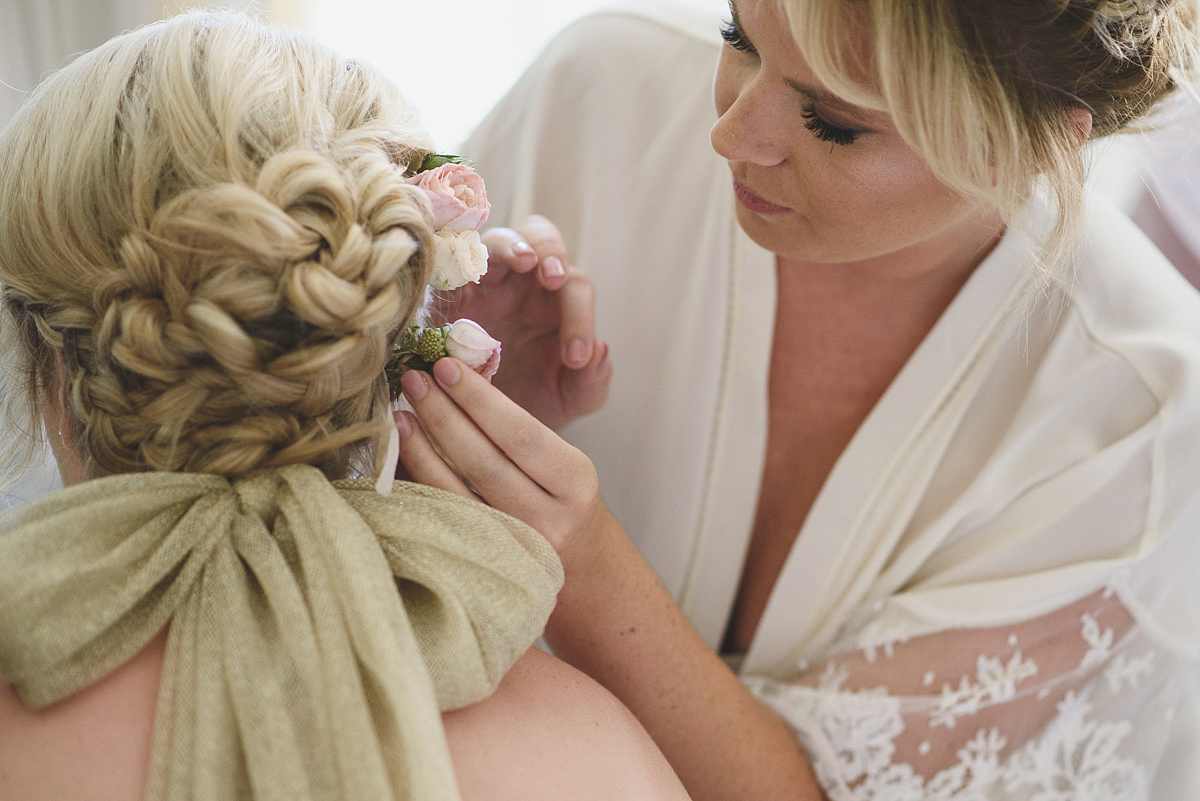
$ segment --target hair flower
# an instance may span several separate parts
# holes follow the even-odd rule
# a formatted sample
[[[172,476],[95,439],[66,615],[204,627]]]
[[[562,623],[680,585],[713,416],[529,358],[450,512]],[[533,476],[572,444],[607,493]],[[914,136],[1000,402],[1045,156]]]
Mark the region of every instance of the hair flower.
[[[434,247],[434,269],[429,286],[437,290],[451,290],[456,289],[468,283],[478,283],[481,277],[486,273],[488,264],[488,252],[477,231],[471,230],[456,232],[449,229],[443,229],[435,234]]]
[[[432,225],[435,235],[434,274],[430,284],[434,289],[453,290],[469,282],[477,283],[487,269],[487,251],[479,237],[478,230],[486,221],[490,212],[490,206],[483,181],[468,161],[462,157],[442,154],[430,154],[425,158],[416,174],[407,179],[409,183],[424,190],[429,198],[433,215]]]
[[[452,323],[439,326],[410,326],[404,333],[400,342],[393,351],[386,369],[390,388],[394,397],[401,395],[399,383],[400,377],[406,370],[417,369],[428,372],[436,361],[445,356],[451,356],[462,361],[471,369],[490,379],[498,370],[501,354],[501,343],[492,337],[477,323],[468,319],[461,319]]]

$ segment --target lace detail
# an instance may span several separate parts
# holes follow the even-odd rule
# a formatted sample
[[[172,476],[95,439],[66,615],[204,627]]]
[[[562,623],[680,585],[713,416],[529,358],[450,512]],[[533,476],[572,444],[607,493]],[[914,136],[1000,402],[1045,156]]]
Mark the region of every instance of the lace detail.
[[[1102,630],[1094,616],[1086,613],[1081,616],[1082,624],[1082,637],[1089,647],[1081,662],[1081,668],[1086,670],[1104,663],[1110,657],[1114,638],[1114,631],[1110,628]]]
[[[960,717],[973,715],[986,705],[1010,700],[1015,696],[1018,683],[1037,674],[1038,668],[1033,662],[1022,657],[1021,651],[1017,650],[1006,664],[1000,659],[984,656],[978,657],[975,681],[963,676],[957,689],[944,685],[938,708],[931,717],[931,725],[954,727]]]
[[[791,725],[809,752],[818,779],[831,801],[1148,801],[1152,773],[1140,759],[1152,754],[1154,733],[1138,729],[1124,716],[1150,710],[1132,694],[1159,686],[1149,681],[1160,664],[1155,649],[1143,650],[1145,640],[1131,635],[1133,622],[1115,596],[1097,594],[1057,613],[1006,629],[947,632],[926,637],[898,638],[886,649],[885,626],[869,626],[848,641],[865,648],[826,662],[820,672],[790,683],[758,676],[743,678],[750,690]],[[957,683],[936,678],[959,675]],[[978,653],[971,671],[971,651]],[[891,624],[886,631],[903,631]]]
[[[1009,791],[1028,788],[1034,791],[1029,797],[1034,801],[1143,801],[1148,797],[1149,782],[1145,769],[1120,755],[1119,748],[1131,730],[1129,722],[1100,722],[1089,719],[1091,706],[1082,696],[1069,692],[1059,706],[1059,715],[1044,736],[1019,750],[1004,772],[1005,786]]]
[[[1124,654],[1119,654],[1105,672],[1105,678],[1109,691],[1114,695],[1121,692],[1123,685],[1127,684],[1130,691],[1138,688],[1142,682],[1154,669],[1156,658],[1155,652],[1147,652],[1139,656],[1131,658]]]
[[[819,700],[813,711],[821,721],[826,734],[837,749],[839,773],[849,781],[856,781],[884,770],[891,765],[895,749],[894,741],[904,729],[899,700],[891,696],[882,688],[843,695],[841,687],[847,678],[846,669],[837,669],[832,662],[822,677],[816,696]],[[853,700],[847,704],[839,703],[837,699],[847,697]]]
[[[894,657],[896,645],[907,642],[909,638],[907,628],[902,622],[891,626],[885,627],[872,626],[863,632],[858,639],[858,646],[869,662],[875,662],[880,649],[887,658]]]
[[[835,801],[982,801],[1011,795],[1031,801],[1146,801],[1149,783],[1145,769],[1118,753],[1131,728],[1127,722],[1100,722],[1090,718],[1091,706],[1082,695],[1071,692],[1058,705],[1058,714],[1041,737],[1024,745],[1009,759],[1002,758],[1009,741],[995,728],[980,729],[956,753],[956,762],[925,780],[911,764],[894,762],[895,740],[905,729],[899,700],[888,695],[882,688],[847,693],[837,690],[845,676],[839,672],[817,689],[789,686],[758,677],[745,681],[752,691],[790,720],[807,719],[816,725],[833,761],[822,758],[822,749],[813,748],[814,766],[821,784]]]

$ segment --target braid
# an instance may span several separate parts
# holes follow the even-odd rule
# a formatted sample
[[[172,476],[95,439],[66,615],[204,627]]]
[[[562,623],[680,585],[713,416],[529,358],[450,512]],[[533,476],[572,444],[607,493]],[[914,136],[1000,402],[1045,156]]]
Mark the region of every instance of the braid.
[[[264,165],[254,188],[228,183],[187,191],[159,210],[145,235],[126,233],[120,247],[122,283],[110,280],[98,296],[91,330],[79,339],[78,364],[69,365],[72,394],[82,424],[85,449],[105,473],[145,469],[235,473],[333,454],[375,430],[364,422],[364,397],[370,397],[392,345],[425,281],[428,225],[413,189],[402,182],[397,168],[379,154],[359,155],[347,169],[308,149],[274,154]]]
[[[1146,45],[1156,37],[1164,21],[1169,4],[1154,0],[1101,0],[1096,6],[1092,26],[1096,36],[1113,55],[1124,58],[1137,58],[1146,50]]]
[[[51,199],[30,210],[0,197],[0,212],[14,235],[0,245],[0,277],[27,357],[39,348],[61,353],[78,447],[89,475],[150,470],[235,474],[292,463],[313,463],[333,476],[346,474],[353,445],[375,435],[390,419],[382,370],[396,338],[417,312],[430,276],[432,240],[427,200],[402,177],[427,148],[398,97],[363,66],[345,62],[304,40],[252,25],[237,15],[187,15],[111,42],[58,75],[0,145],[5,155],[41,147],[32,137],[44,129],[65,129],[63,96],[78,92],[71,70],[91,77],[111,70],[117,118],[71,160],[66,143],[57,143],[73,169],[56,172],[43,156],[21,170],[46,172],[40,191]],[[288,47],[245,47],[246,31],[261,39],[287,39]],[[191,51],[206,70],[192,71],[176,54]],[[9,168],[0,178],[0,189],[19,183]],[[49,249],[43,245],[56,230],[70,232]],[[34,368],[44,389],[46,364]],[[122,53],[130,74],[119,76]]]

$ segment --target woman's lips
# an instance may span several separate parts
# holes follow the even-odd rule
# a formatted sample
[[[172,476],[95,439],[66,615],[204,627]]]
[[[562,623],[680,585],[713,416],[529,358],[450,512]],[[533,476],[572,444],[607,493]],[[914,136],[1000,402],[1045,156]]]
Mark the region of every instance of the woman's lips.
[[[734,178],[734,191],[738,201],[750,210],[756,213],[766,215],[781,214],[791,212],[790,208],[775,204],[753,193]]]

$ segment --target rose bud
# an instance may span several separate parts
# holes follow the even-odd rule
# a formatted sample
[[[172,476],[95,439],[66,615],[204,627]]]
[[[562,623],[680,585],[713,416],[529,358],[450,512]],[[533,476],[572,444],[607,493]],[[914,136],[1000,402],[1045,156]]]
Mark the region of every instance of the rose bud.
[[[446,337],[445,348],[447,354],[462,361],[485,378],[490,378],[497,372],[501,354],[501,343],[489,335],[480,325],[468,319],[460,319],[452,324]]]

